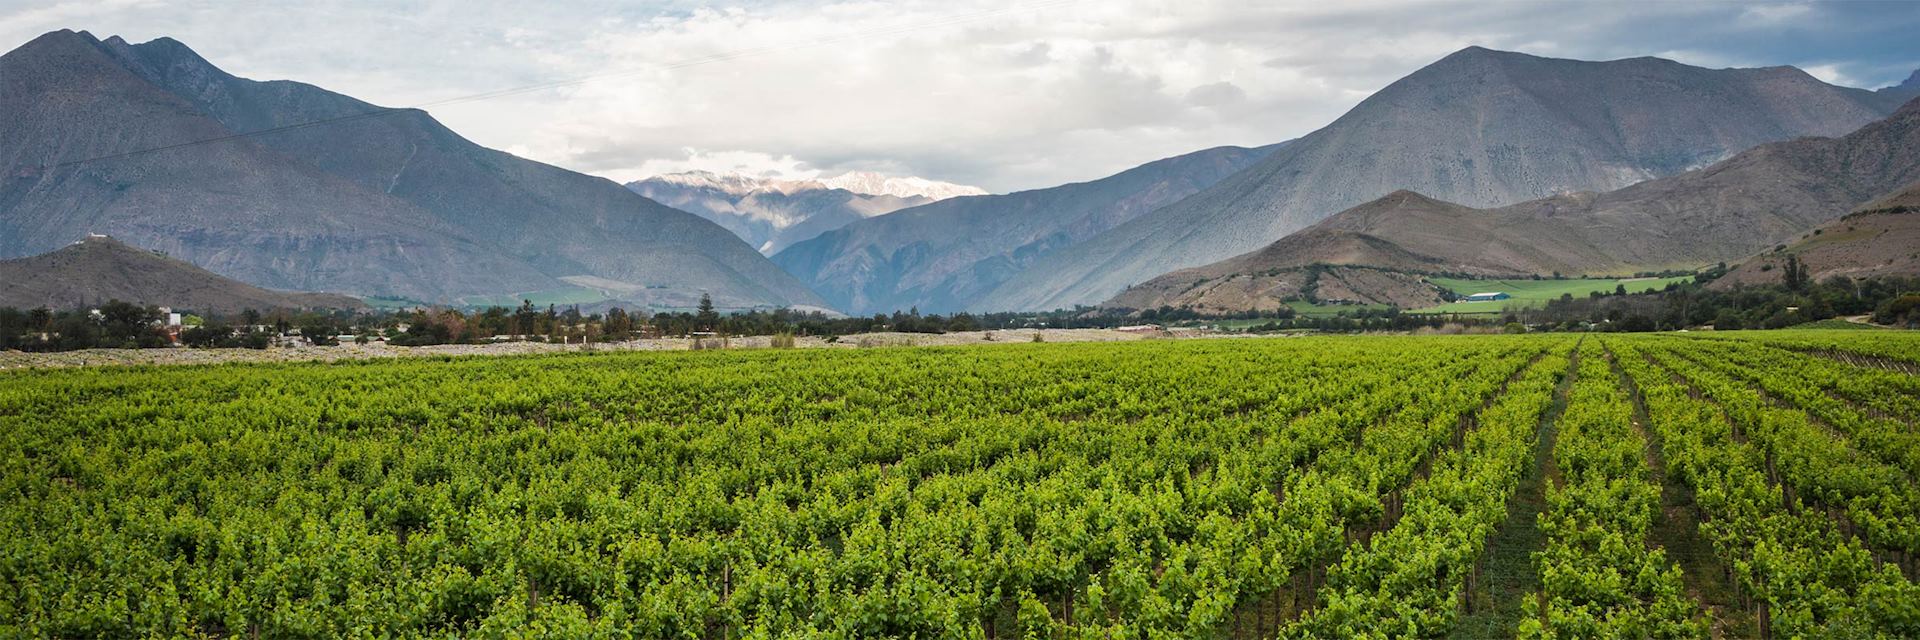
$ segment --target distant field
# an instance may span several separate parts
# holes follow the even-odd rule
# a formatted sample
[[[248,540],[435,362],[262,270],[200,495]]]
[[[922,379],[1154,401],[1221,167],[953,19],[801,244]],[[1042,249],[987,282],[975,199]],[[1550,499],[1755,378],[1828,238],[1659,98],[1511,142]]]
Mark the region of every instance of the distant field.
[[[372,296],[361,299],[368,305],[376,309],[400,309],[421,306],[424,302],[404,298],[377,296]]]
[[[1815,329],[1838,330],[1886,330],[1890,328],[1869,324],[1852,322],[1841,318],[1831,318],[1824,320],[1819,320],[1789,327],[1789,329]]]
[[[1631,294],[1659,290],[1673,283],[1692,282],[1692,275],[1666,278],[1628,278],[1616,279],[1602,278],[1546,280],[1495,280],[1448,278],[1428,278],[1431,282],[1462,296],[1482,292],[1505,292],[1513,297],[1507,300],[1480,302],[1456,302],[1412,311],[1416,313],[1495,313],[1510,308],[1537,306],[1566,294],[1581,298],[1595,292],[1611,293],[1623,284]]]
[[[600,290],[582,287],[571,287],[509,295],[489,296],[472,296],[460,299],[461,304],[477,307],[499,306],[504,307],[518,307],[525,301],[530,301],[536,308],[551,305],[565,306],[579,304],[589,304],[609,300],[608,296]]]

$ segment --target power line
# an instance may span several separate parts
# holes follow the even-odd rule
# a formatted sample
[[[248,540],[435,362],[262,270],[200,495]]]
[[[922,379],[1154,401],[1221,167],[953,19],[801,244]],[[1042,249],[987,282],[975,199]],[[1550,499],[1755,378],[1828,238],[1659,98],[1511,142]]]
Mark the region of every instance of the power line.
[[[902,35],[928,29],[951,26],[1080,2],[1083,0],[1042,0],[1017,7],[951,15],[927,22],[796,42],[743,49],[675,62],[484,92],[427,102],[408,107],[385,107],[365,112],[161,146],[58,163],[50,167],[54,169],[142,155],[372,118],[435,107],[475,102],[654,72],[677,70],[780,52]]]

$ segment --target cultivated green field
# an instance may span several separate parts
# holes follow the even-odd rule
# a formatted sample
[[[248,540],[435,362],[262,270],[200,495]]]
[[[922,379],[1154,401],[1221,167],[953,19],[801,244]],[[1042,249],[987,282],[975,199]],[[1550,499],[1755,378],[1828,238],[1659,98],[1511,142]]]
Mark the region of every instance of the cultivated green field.
[[[1506,309],[1542,305],[1546,302],[1570,294],[1576,297],[1585,297],[1595,292],[1612,293],[1624,285],[1630,293],[1662,290],[1670,284],[1690,282],[1693,276],[1662,278],[1626,278],[1622,279],[1500,280],[1466,279],[1433,277],[1428,280],[1461,296],[1482,292],[1505,292],[1512,296],[1510,300],[1478,302],[1456,302],[1413,311],[1417,313],[1496,313]]]
[[[1920,484],[1920,333],[1794,331],[1672,335],[1374,336],[831,350],[758,350],[16,371],[0,375],[0,637],[1238,638],[1457,637],[1597,638],[1920,637]]]

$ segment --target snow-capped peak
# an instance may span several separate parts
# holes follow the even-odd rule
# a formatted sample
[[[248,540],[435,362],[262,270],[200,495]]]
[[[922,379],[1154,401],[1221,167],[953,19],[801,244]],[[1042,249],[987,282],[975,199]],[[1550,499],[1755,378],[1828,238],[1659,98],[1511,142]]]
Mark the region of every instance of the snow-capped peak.
[[[987,191],[976,187],[929,180],[918,177],[892,177],[869,171],[851,171],[838,176],[817,180],[826,186],[869,195],[891,195],[902,198],[917,196],[938,200],[961,196],[986,195]]]

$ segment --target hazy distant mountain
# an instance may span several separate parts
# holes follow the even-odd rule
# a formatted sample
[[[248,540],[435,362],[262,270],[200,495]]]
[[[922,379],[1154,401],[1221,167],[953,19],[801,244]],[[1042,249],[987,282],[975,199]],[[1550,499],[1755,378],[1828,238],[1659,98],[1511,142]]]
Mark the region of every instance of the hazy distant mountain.
[[[1837,276],[1859,278],[1879,276],[1920,277],[1920,181],[1899,191],[1859,207],[1850,213],[1804,234],[1783,248],[1764,252],[1745,261],[1715,283],[1715,287],[1724,288],[1739,284],[1781,283],[1787,255],[1796,255],[1807,268],[1812,279],[1818,281]]]
[[[918,308],[923,311],[942,312],[975,307],[977,297],[1050,253],[1068,247],[1188,195],[1255,162],[1277,146],[1254,149],[1223,147],[1156,161],[1100,180],[1002,195],[955,198],[854,222],[783,250],[774,256],[775,262],[797,276],[841,310],[861,314]]]
[[[1914,182],[1920,180],[1920,99],[1887,117],[1839,138],[1802,138],[1763,145],[1708,167],[1607,192],[1559,195],[1492,209],[1476,209],[1403,190],[1341,212],[1256,251],[1213,264],[1171,272],[1126,289],[1105,304],[1116,307],[1191,306],[1217,312],[1262,308],[1303,290],[1302,272],[1317,265],[1351,266],[1413,274],[1540,275],[1622,274],[1674,268],[1689,269],[1742,258],[1800,236],[1795,249],[1821,273],[1898,273],[1911,268],[1920,244],[1908,244],[1913,216],[1892,215],[1912,205]],[[1418,298],[1407,278],[1364,282],[1349,299],[1378,302]],[[1761,280],[1757,266],[1780,257],[1771,253],[1731,274],[1729,282]],[[1805,232],[1857,207],[1862,213],[1826,225],[1817,236]],[[1904,186],[1904,194],[1861,205]]]
[[[892,178],[859,171],[823,180],[779,180],[696,171],[657,176],[630,183],[626,187],[655,201],[696,214],[719,224],[769,256],[797,242],[861,219],[961,195],[981,195],[987,192],[977,188],[916,178]]]
[[[983,309],[1046,309],[1094,303],[1158,274],[1217,261],[1261,247],[1339,211],[1402,189],[1473,207],[1498,206],[1572,191],[1605,191],[1707,165],[1758,144],[1808,135],[1837,136],[1888,114],[1898,106],[1897,94],[1831,86],[1791,67],[1711,70],[1654,58],[1596,62],[1551,59],[1474,47],[1457,52],[1386,87],[1328,126],[1290,144],[1258,164],[1172,206],[1165,207],[1033,264],[972,306]]]
[[[476,146],[416,109],[392,112],[311,86],[287,81],[256,82],[227,75],[176,41],[161,39],[139,45],[64,30],[50,33],[0,58],[0,257],[47,252],[89,232],[107,233],[245,281],[265,286],[450,301],[466,296],[528,293],[586,284],[638,303],[689,306],[706,290],[722,305],[819,305],[820,299],[722,227],[651,201],[613,183]],[[113,155],[284,126],[290,130],[123,157]],[[295,126],[321,120],[338,120],[321,126]],[[80,164],[67,163],[102,156],[108,159]]]
[[[45,307],[58,310],[95,306],[113,300],[202,312],[230,313],[246,309],[362,309],[366,306],[357,299],[341,295],[271,291],[226,278],[185,262],[131,246],[106,236],[91,236],[52,252],[30,257],[0,261],[0,307],[24,309]]]

